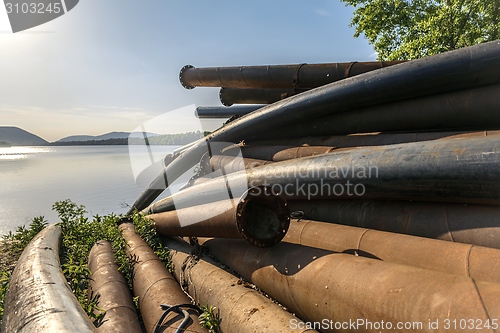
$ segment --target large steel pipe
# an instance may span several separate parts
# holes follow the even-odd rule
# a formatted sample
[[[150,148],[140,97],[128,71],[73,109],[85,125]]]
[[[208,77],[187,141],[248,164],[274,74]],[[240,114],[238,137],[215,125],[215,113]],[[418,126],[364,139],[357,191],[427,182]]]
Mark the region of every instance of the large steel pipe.
[[[483,323],[491,323],[493,318],[500,318],[500,284],[473,280],[468,277],[444,273],[357,256],[326,251],[283,242],[269,249],[259,249],[237,240],[212,239],[204,243],[214,256],[299,316],[310,322],[321,323],[326,318],[328,325],[317,327],[323,332],[358,332],[403,331],[448,332],[451,328],[444,325],[445,321],[460,322],[460,319],[473,318]],[[485,331],[494,333],[497,329],[487,328],[482,326]],[[436,322],[440,325],[430,326],[430,322]],[[461,326],[457,326],[455,331],[459,331]]]
[[[292,89],[280,89],[258,88],[221,88],[219,94],[220,101],[223,105],[228,107],[234,104],[271,104],[302,92],[306,90]]]
[[[257,138],[278,128],[288,128],[290,125],[311,117],[319,117],[329,114],[352,110],[358,108],[445,92],[492,84],[500,81],[500,42],[495,41],[448,52],[363,74],[344,80],[332,83],[288,98],[241,117],[219,129],[191,146],[170,163],[139,197],[126,214],[130,215],[134,210],[142,210],[152,203],[162,192],[167,187],[187,170],[198,162],[206,150],[206,142],[238,142]]]
[[[174,202],[185,207],[190,206],[190,202],[198,204],[210,202],[228,191],[244,191],[243,187],[266,186],[270,188],[271,192],[282,196],[286,199],[313,199],[330,198],[415,200],[491,204],[500,204],[500,141],[495,136],[482,138],[460,138],[400,144],[374,148],[359,148],[275,163],[219,177],[185,189],[161,200],[152,205],[151,209],[157,212],[166,211],[175,209]],[[233,184],[228,190],[227,184]]]
[[[297,212],[293,215],[301,215],[306,219],[329,222],[358,227],[444,240],[500,249],[500,207],[496,206],[458,204],[450,203],[440,203],[393,201],[341,200],[323,200],[309,201],[301,200],[295,201],[288,201],[290,211]]]
[[[273,147],[283,147],[282,150],[287,149],[287,144],[289,147],[316,146],[329,146],[333,148],[344,148],[366,146],[378,146],[414,142],[427,141],[450,138],[496,136],[500,136],[500,131],[496,130],[488,130],[486,131],[456,131],[434,132],[389,133],[368,133],[353,135],[321,136],[311,136],[296,138],[288,138],[272,140],[263,140],[253,141],[247,146],[240,147],[244,157],[255,158],[262,155],[262,152],[273,151],[273,154],[266,154],[267,159],[272,160],[277,152],[281,150]]]
[[[187,332],[193,332],[206,333],[206,330],[201,327],[198,321],[198,314],[194,311],[190,309],[185,310],[189,315],[187,326],[181,327],[184,320],[184,315],[173,312],[169,313],[164,319],[162,323],[158,323],[165,311],[160,305],[165,304],[172,306],[184,304],[190,304],[190,300],[184,293],[173,277],[168,271],[163,263],[154,252],[138,234],[136,234],[133,224],[129,223],[122,223],[119,227],[127,244],[126,250],[129,257],[133,264],[133,284],[134,294],[139,297],[139,307],[143,320],[145,326],[148,333],[154,333],[158,325],[160,332],[171,333],[176,333],[178,329],[183,329]]]
[[[50,225],[37,234],[24,250],[18,261],[11,278],[5,301],[5,310],[2,320],[1,331],[7,333],[13,332],[22,333],[40,332],[45,333],[61,332],[66,333],[87,333],[94,332],[95,328],[72,292],[60,268],[59,251],[61,236],[61,230],[58,226]]]
[[[197,107],[196,109],[195,116],[199,118],[228,118],[234,116],[238,116],[252,112],[264,106],[262,105],[240,105],[242,106],[226,107]]]
[[[316,118],[311,118],[300,123],[276,130],[267,136],[276,138],[349,134],[356,133],[402,131],[484,129],[500,129],[500,114],[497,110],[500,104],[500,85],[497,84],[478,88],[451,92],[372,106]]]
[[[118,271],[118,267],[115,262],[114,252],[111,245],[108,241],[100,240],[92,248],[89,254],[88,267],[91,272],[89,283],[89,293],[91,297],[96,297],[98,301],[98,308],[106,312],[100,320],[96,332],[137,333],[142,333],[142,329],[134,306],[128,285],[123,275]]]
[[[219,267],[220,264],[196,251],[192,246],[177,238],[164,237],[162,242],[169,248],[176,278],[196,300],[200,304],[209,304],[217,307],[220,312],[220,332],[239,333],[270,332],[277,333],[292,332],[296,333],[303,332],[313,333],[318,331],[310,329],[292,329],[291,325],[306,327],[303,322],[277,305],[271,300],[263,296],[255,290],[245,287],[238,278]]]
[[[230,156],[217,155],[210,157],[210,172],[217,170],[224,170],[224,173],[231,173],[247,169],[253,168],[272,163],[272,161],[265,160],[252,158],[246,158]]]
[[[215,67],[203,68],[196,68],[190,65],[185,66],[181,69],[179,77],[182,86],[188,89],[201,86],[208,87],[247,88],[266,88],[289,89],[309,89],[314,88],[350,77],[371,71],[401,63],[404,61],[392,61],[388,62],[361,62],[339,63],[311,64],[278,65],[266,66]]]
[[[277,244],[285,235],[288,229],[290,220],[290,212],[285,201],[279,197],[260,189],[252,189],[238,200],[228,200],[194,206],[156,214],[153,209],[148,217],[153,220],[157,233],[166,236],[188,236],[234,238],[243,238],[251,244],[260,247],[268,247]]]
[[[418,237],[369,229],[305,220],[298,222],[294,219],[290,224],[290,228],[283,241],[331,251],[348,253],[381,260],[389,262],[417,267],[453,274],[467,276],[473,279],[487,282],[500,283],[500,250],[467,244],[455,243],[439,240]]]

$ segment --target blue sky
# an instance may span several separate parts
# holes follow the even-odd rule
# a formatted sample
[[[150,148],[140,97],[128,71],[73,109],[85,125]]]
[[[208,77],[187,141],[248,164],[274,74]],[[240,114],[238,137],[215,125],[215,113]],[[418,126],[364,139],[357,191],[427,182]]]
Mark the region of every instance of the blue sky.
[[[55,20],[20,33],[12,34],[5,9],[0,7],[0,126],[18,126],[51,141],[74,134],[86,134],[97,135],[112,131],[131,131],[153,118],[188,105],[207,106],[220,105],[217,88],[198,88],[186,91],[178,82],[179,70],[188,63],[197,67],[212,66],[257,65],[296,63],[315,63],[375,60],[376,56],[372,48],[364,38],[353,38],[354,30],[348,26],[353,11],[338,0],[288,1],[213,1],[209,0],[189,1],[147,0],[140,1],[121,0],[80,0],[79,4],[71,11]],[[178,114],[163,125],[164,131],[174,133],[197,129],[190,114],[184,119]],[[203,123],[203,129],[213,129],[218,123]]]

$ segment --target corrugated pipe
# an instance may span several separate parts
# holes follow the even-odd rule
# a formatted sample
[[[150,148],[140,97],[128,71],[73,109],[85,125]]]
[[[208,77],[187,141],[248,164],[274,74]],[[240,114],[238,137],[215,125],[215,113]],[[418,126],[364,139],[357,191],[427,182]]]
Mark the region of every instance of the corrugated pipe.
[[[465,204],[392,201],[351,200],[318,200],[314,201],[298,200],[288,200],[290,211],[298,213],[305,219],[329,222],[358,227],[444,240],[500,249],[500,206],[472,205]]]
[[[242,193],[247,188],[258,186],[270,187],[271,193],[279,195],[288,200],[309,199],[341,198],[358,199],[389,199],[494,204],[500,204],[500,141],[495,136],[482,138],[459,138],[401,144],[379,147],[359,148],[275,163],[219,177],[185,189],[161,200],[150,206],[145,212],[160,212],[174,210],[176,205],[182,207],[211,202],[230,191]],[[228,190],[227,184],[232,184]]]
[[[221,67],[196,68],[190,65],[186,65],[181,69],[179,77],[182,86],[189,90],[199,86],[210,87],[249,88],[305,89],[309,89],[314,88],[350,77],[371,71],[401,63],[405,61],[392,61],[388,62],[361,62],[339,63],[311,64],[302,64],[259,66]]]
[[[91,297],[97,297],[99,308],[105,311],[104,315],[97,324],[96,332],[137,333],[142,333],[142,329],[139,320],[137,316],[128,285],[124,277],[118,270],[111,244],[107,241],[101,240],[96,243],[92,248],[89,254],[88,267],[91,272],[89,284],[89,292]]]
[[[178,238],[165,237],[162,242],[169,248],[176,278],[195,299],[198,304],[209,304],[217,307],[220,312],[220,328],[222,332],[239,333],[270,332],[276,333],[287,332],[308,332],[313,333],[318,331],[310,329],[299,329],[298,326],[306,327],[304,323],[299,319],[281,308],[271,300],[263,296],[258,292],[244,285],[241,280],[219,267],[214,261],[198,252],[194,248]],[[291,329],[293,323],[298,329]]]
[[[5,300],[5,310],[2,320],[1,332],[10,333],[10,332],[25,333],[39,332],[46,333],[60,332],[65,333],[85,333],[94,332],[95,328],[71,290],[61,270],[59,258],[59,249],[61,238],[61,228],[51,224],[36,235],[24,250],[18,261],[11,278]]]
[[[126,214],[131,215],[136,209],[140,211],[149,206],[161,193],[167,187],[191,167],[196,164],[207,150],[206,142],[237,142],[259,138],[263,139],[263,133],[270,133],[279,128],[290,128],[291,124],[303,123],[304,119],[352,110],[363,107],[434,94],[492,84],[500,81],[500,41],[495,41],[444,53],[367,73],[320,87],[267,106],[237,119],[198,141],[182,153],[166,167],[163,171],[143,192]]]
[[[348,253],[381,260],[393,263],[423,268],[451,274],[467,276],[473,279],[487,282],[500,283],[500,250],[473,245],[456,243],[374,230],[306,220],[292,220],[289,231],[283,240],[287,242],[331,251]]]
[[[328,251],[282,242],[271,248],[259,249],[238,240],[211,239],[203,243],[217,259],[233,269],[300,317],[319,325],[314,327],[324,332],[376,332],[393,330],[402,331],[449,332],[451,326],[444,325],[447,319],[452,326],[455,319],[456,329],[460,331],[460,320],[472,318],[483,327],[487,322],[490,328],[483,328],[490,333],[497,330],[491,328],[492,318],[500,318],[500,284],[478,281],[467,277],[444,273],[347,254],[333,253]],[[328,325],[320,326],[324,319]]]
[[[198,313],[192,309],[185,307],[181,307],[184,312],[179,314],[182,311],[174,312],[170,312],[166,317],[162,318],[166,311],[161,305],[164,304],[170,306],[190,304],[190,300],[182,290],[163,263],[146,243],[135,231],[133,224],[129,223],[122,223],[119,227],[127,244],[126,250],[129,257],[133,264],[133,288],[135,296],[139,296],[139,307],[143,320],[145,326],[148,333],[164,332],[164,333],[193,332],[206,333],[207,331],[201,327],[198,321]]]

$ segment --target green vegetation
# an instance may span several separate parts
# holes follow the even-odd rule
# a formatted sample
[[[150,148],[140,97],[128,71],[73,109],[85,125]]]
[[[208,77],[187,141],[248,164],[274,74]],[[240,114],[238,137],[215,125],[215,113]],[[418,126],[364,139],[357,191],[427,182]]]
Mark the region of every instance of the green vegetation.
[[[201,325],[207,329],[209,333],[215,333],[219,332],[219,325],[221,320],[219,314],[219,312],[217,308],[209,305],[204,306],[200,306],[203,312],[199,317],[199,321]]]
[[[120,217],[113,214],[105,216],[94,216],[92,220],[85,217],[87,213],[84,206],[78,205],[68,200],[55,203],[52,208],[58,212],[62,234],[62,245],[60,251],[60,259],[63,272],[72,290],[80,303],[91,319],[98,319],[104,314],[97,304],[97,299],[88,295],[88,285],[90,272],[87,266],[88,256],[93,245],[100,240],[108,240],[112,245],[119,270],[125,276],[131,288],[133,268],[125,253],[125,242],[117,225]],[[28,227],[20,226],[14,233],[9,232],[0,243],[0,326],[4,311],[4,303],[9,281],[16,262],[24,249],[37,233],[48,225],[47,221],[42,217],[36,217]],[[164,247],[159,236],[147,218],[139,214],[133,214],[133,221],[137,231],[141,236],[152,248],[169,269],[173,270],[168,249]],[[219,320],[215,312],[216,308],[206,305],[200,319],[210,332],[216,332]],[[135,301],[137,307],[137,297]]]
[[[350,25],[355,27],[355,38],[363,34],[373,46],[380,60],[407,60],[419,58],[459,48],[495,40],[500,38],[500,0],[479,1],[475,0],[340,0],[356,8]]]

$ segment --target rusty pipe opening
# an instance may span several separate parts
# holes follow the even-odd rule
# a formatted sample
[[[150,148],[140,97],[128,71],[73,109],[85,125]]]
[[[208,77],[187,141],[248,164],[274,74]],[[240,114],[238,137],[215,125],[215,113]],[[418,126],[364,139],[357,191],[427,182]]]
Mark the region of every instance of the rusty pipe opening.
[[[236,210],[236,220],[238,231],[245,240],[254,245],[260,247],[270,247],[280,242],[288,230],[290,222],[289,211],[287,202],[279,196],[273,195],[268,188],[258,187],[249,190],[244,198],[238,204]]]

